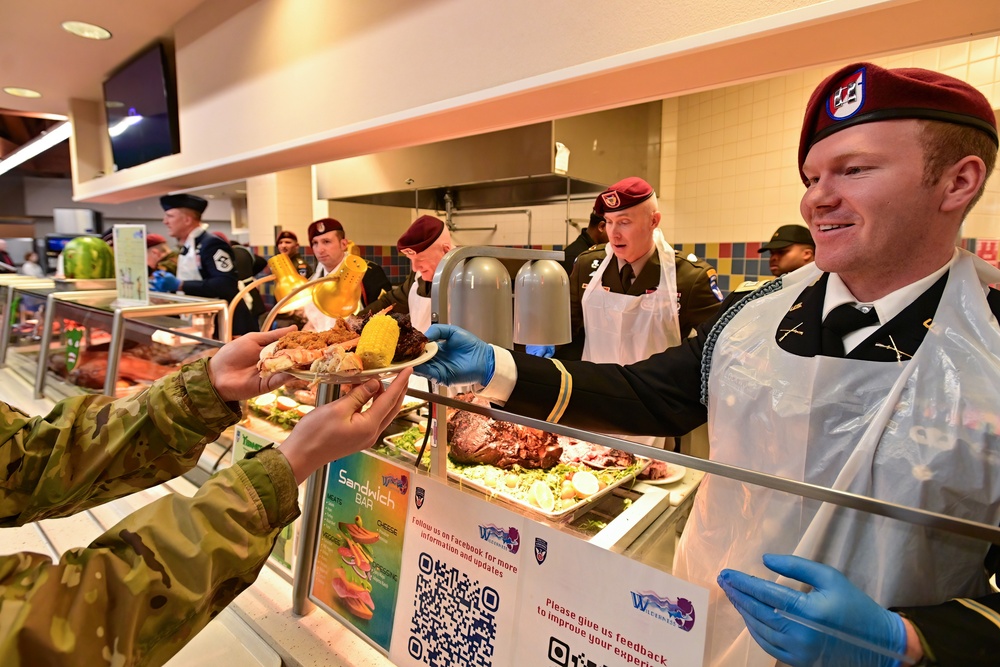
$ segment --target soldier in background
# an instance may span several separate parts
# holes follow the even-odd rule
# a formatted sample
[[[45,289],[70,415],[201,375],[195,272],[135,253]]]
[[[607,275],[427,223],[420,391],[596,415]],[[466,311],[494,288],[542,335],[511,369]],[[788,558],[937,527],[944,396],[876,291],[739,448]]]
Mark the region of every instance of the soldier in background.
[[[293,232],[285,230],[279,233],[276,240],[276,245],[278,252],[287,255],[299,274],[304,277],[309,277],[310,273],[309,265],[299,252],[299,244],[296,236]]]
[[[814,261],[815,243],[808,228],[802,225],[783,225],[776,230],[769,241],[761,245],[759,253],[769,252],[769,267],[772,274],[776,277],[796,270]]]
[[[347,396],[310,412],[280,446],[266,448],[213,475],[192,498],[170,494],[132,513],[90,545],[64,553],[56,563],[41,554],[17,553],[0,556],[0,608],[11,612],[0,627],[0,665],[163,664],[253,581],[269,556],[279,531],[299,515],[297,486],[327,462],[371,446],[399,409],[409,374],[407,370],[385,391],[377,380],[355,387]],[[237,401],[274,389],[292,377],[280,373],[263,381],[255,368],[262,348],[290,330],[244,336],[221,348],[211,360],[201,359],[155,382],[148,390],[118,400],[95,394],[64,400],[47,416],[32,417],[0,402],[0,526],[14,528],[45,518],[69,515],[179,476],[196,463],[205,445],[240,418]],[[373,405],[362,414],[361,407],[374,396]]]
[[[596,212],[599,203],[595,203],[595,208],[591,211],[588,227],[580,232],[579,236],[564,249],[565,257],[562,264],[567,274],[571,274],[577,257],[583,252],[596,245],[604,245],[609,241],[605,228],[604,216]]]

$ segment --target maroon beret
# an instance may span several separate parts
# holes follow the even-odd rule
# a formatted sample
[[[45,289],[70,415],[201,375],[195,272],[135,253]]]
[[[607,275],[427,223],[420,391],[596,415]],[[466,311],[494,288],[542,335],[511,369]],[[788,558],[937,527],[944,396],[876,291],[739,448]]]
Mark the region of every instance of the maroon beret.
[[[311,223],[308,229],[308,234],[309,244],[311,245],[315,237],[329,232],[336,231],[344,232],[344,228],[340,222],[331,218],[322,218]]]
[[[982,93],[966,82],[937,72],[918,68],[885,69],[870,63],[855,63],[843,67],[823,81],[814,91],[807,106],[800,139],[798,161],[800,175],[806,183],[802,167],[808,151],[815,143],[840,130],[864,123],[895,119],[927,119],[966,125],[984,131],[994,143],[998,143],[996,119],[990,103]]]
[[[290,239],[297,244],[298,242],[296,234],[292,231],[284,230],[277,235],[276,242],[277,243],[286,238]]]
[[[433,216],[425,215],[413,221],[406,231],[399,238],[397,242],[397,249],[404,254],[409,256],[414,255],[431,247],[444,231],[445,225],[443,221]]]
[[[611,212],[623,210],[633,207],[652,197],[654,193],[653,188],[645,181],[638,177],[630,177],[617,182],[599,195],[595,203],[594,212],[601,215]]]
[[[214,235],[228,244],[229,243],[229,239],[228,238],[223,232],[219,231],[214,231],[213,233]]]
[[[146,237],[146,241],[145,241],[147,249],[167,242],[165,238],[158,234],[147,234]]]

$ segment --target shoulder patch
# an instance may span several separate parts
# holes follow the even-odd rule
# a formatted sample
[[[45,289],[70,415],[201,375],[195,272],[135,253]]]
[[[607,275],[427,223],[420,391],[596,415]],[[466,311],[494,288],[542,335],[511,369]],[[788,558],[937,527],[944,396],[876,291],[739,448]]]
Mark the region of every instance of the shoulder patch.
[[[215,267],[219,272],[226,273],[233,271],[233,262],[230,256],[223,248],[219,248],[213,255],[213,260]]]
[[[709,280],[709,285],[713,294],[720,302],[724,300],[724,296],[718,285],[717,275],[714,269],[709,269],[707,272]]]

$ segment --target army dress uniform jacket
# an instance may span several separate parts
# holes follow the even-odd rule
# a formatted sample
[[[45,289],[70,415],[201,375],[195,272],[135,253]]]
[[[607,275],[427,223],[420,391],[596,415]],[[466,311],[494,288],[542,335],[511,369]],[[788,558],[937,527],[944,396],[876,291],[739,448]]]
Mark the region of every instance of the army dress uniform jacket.
[[[415,272],[411,272],[403,283],[394,287],[382,294],[382,296],[367,305],[360,313],[364,314],[370,312],[378,312],[392,305],[392,313],[399,314],[409,314],[409,294],[413,284],[417,283],[417,294],[422,297],[431,298],[431,284],[426,282]]]
[[[289,464],[279,452],[268,448],[211,477],[192,498],[168,495],[129,515],[87,547],[65,552],[57,565],[41,554],[17,553],[0,556],[0,664],[9,667],[44,665],[162,665],[257,577],[282,527],[298,516],[296,485]],[[218,397],[209,382],[205,359],[157,381],[149,389],[120,400],[94,394],[62,400],[46,417],[30,417],[0,402],[0,529],[71,514],[171,479],[194,466],[205,445],[240,417]]]
[[[732,308],[699,325],[694,336],[685,339],[681,345],[631,365],[623,366],[566,361],[563,366],[572,377],[572,396],[561,396],[562,376],[552,360],[513,352],[517,370],[517,384],[503,408],[511,412],[544,420],[551,416],[557,405],[564,406],[558,422],[585,430],[673,436],[680,435],[707,422],[707,410],[700,400],[702,392],[703,354],[714,326],[721,321],[722,328],[738,308]],[[996,594],[973,599],[955,599],[942,604],[896,609],[915,624],[929,659],[924,664],[945,667],[983,667],[996,664],[996,655],[1000,654],[1000,595]],[[877,332],[893,336],[893,349],[878,344],[874,334],[849,352],[847,358],[893,363],[911,356],[927,334],[924,323],[933,318],[947,281],[947,273]],[[801,357],[820,355],[822,314],[827,274],[803,290],[793,309],[775,327],[775,339],[780,347]],[[983,563],[988,574],[1000,571],[1000,549],[992,548]],[[990,289],[986,299],[994,317],[1000,320],[1000,291]],[[802,335],[780,335],[801,322]],[[742,294],[726,301],[739,304],[747,295]]]
[[[680,335],[684,339],[700,324],[711,319],[717,314],[723,296],[717,285],[715,269],[708,263],[675,251],[677,298]],[[594,273],[606,257],[605,245],[596,245],[578,256],[570,277],[570,300],[572,343],[557,347],[555,358],[574,360],[581,360],[586,336],[582,304],[584,292]],[[626,293],[623,287],[617,261],[610,262],[602,277],[602,285],[616,294],[642,295],[658,287],[660,280],[660,266],[658,254],[654,252]]]

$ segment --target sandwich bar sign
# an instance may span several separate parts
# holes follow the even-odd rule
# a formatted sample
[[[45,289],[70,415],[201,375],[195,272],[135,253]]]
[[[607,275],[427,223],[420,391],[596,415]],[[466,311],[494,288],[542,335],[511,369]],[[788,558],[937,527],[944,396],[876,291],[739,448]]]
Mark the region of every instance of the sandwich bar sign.
[[[709,591],[530,520],[495,503],[489,503],[423,475],[414,480],[414,498],[422,497],[421,506],[410,506],[397,607],[389,658],[396,665],[478,664],[496,666],[538,665],[613,667],[619,665],[701,665],[705,646]]]

